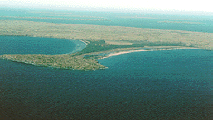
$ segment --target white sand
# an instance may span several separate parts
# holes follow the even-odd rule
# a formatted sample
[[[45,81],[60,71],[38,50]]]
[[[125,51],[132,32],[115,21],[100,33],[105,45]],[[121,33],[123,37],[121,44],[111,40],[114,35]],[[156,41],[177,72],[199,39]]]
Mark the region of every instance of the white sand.
[[[113,56],[115,56],[129,53],[135,52],[148,51],[156,51],[165,50],[169,50],[182,49],[200,49],[198,48],[184,47],[179,47],[177,48],[170,48],[168,49],[169,48],[165,49],[167,48],[163,49],[153,50],[155,49],[149,50],[145,50],[143,49],[139,50],[135,50],[123,51],[115,53],[111,53],[107,56],[102,58],[103,59]]]

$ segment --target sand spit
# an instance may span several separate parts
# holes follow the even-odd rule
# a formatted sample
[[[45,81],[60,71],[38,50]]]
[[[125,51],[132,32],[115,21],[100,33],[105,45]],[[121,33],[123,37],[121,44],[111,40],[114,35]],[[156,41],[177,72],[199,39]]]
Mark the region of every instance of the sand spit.
[[[185,47],[170,48],[166,48],[163,46],[160,48],[159,46],[158,49],[157,49],[153,47],[149,47],[154,49],[145,50],[147,49],[134,50],[124,51],[123,51],[112,53],[111,53],[108,55],[100,59],[110,58],[109,57],[120,55],[125,54],[126,54],[134,52],[149,51],[156,51],[165,50],[169,50],[184,49],[199,49],[199,48]]]
[[[195,32],[190,31],[174,30],[153,29],[116,26],[93,25],[77,24],[58,24],[43,22],[37,22],[22,20],[0,20],[0,35],[7,36],[24,36],[37,37],[52,38],[65,39],[80,40],[86,44],[86,48],[81,51],[75,54],[57,55],[52,56],[48,55],[1,55],[0,58],[34,65],[41,66],[45,66],[58,68],[80,70],[91,70],[102,69],[107,68],[99,63],[96,58],[101,59],[113,56],[135,52],[145,51],[162,50],[185,49],[196,49],[188,47],[195,47],[203,49],[212,50],[212,45],[213,33]],[[90,55],[88,59],[83,57],[86,55]],[[107,56],[97,56],[102,53]],[[95,53],[98,52],[98,54]]]

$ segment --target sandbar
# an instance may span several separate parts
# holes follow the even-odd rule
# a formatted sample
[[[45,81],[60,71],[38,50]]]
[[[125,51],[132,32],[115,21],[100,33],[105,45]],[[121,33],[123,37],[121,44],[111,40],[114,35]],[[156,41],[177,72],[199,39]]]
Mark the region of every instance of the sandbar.
[[[151,51],[155,51],[164,50],[169,50],[184,49],[198,49],[200,48],[186,47],[173,47],[172,46],[168,47],[165,46],[157,47],[159,49],[156,49],[156,47],[149,47],[148,46],[145,48],[153,48],[148,50],[147,49],[133,50],[123,51],[113,52],[102,58],[100,59],[110,58],[108,57],[116,56],[124,54],[126,54],[134,52]],[[171,47],[172,47],[173,48],[169,48]]]

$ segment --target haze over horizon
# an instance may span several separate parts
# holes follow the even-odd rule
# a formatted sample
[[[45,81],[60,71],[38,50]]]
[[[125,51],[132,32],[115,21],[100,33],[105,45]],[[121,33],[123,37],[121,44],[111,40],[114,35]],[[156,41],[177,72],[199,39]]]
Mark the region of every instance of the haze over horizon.
[[[106,10],[115,11],[157,11],[188,12],[211,13],[213,13],[213,8],[212,10],[211,4],[208,4],[208,0],[202,0],[202,2],[189,0],[188,1],[184,0],[175,1],[165,0],[158,1],[158,0],[143,1],[133,0],[129,1],[129,0],[116,1],[112,0],[105,1],[93,0],[88,1],[84,0],[77,0],[79,1],[73,0],[59,0],[61,1],[55,0],[33,0],[35,1],[29,0],[2,0],[4,1],[0,1],[0,7],[19,8],[26,8],[35,9],[39,8],[40,9],[47,9],[66,10],[70,10],[74,9],[83,10],[87,10],[108,11]]]

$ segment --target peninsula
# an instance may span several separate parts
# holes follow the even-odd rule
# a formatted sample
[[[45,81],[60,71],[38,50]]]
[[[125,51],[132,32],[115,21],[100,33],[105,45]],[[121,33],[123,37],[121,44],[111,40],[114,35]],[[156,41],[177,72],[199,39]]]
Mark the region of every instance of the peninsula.
[[[149,50],[170,49],[190,48],[191,47],[203,49],[212,50],[213,33],[193,32],[189,31],[173,30],[151,29],[115,26],[91,25],[81,24],[58,24],[42,22],[38,22],[19,20],[0,20],[0,35],[7,36],[23,36],[40,37],[53,38],[64,39],[81,40],[87,44],[86,48],[79,52],[71,54],[53,55],[42,55],[38,54],[22,55],[13,55],[9,54],[0,56],[1,60],[2,59],[10,60],[40,66],[46,66],[50,67],[67,69],[80,70],[89,70],[104,69],[108,67],[106,67],[98,63],[97,59],[99,59],[118,54],[120,52],[127,53],[136,51]]]

